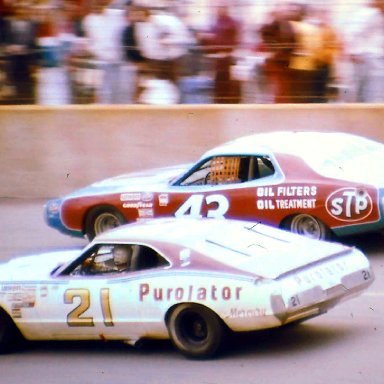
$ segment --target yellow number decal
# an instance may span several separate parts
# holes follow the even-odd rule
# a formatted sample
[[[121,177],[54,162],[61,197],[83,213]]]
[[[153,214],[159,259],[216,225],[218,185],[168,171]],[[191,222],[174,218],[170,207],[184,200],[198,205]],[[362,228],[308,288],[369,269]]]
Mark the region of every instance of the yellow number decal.
[[[107,288],[103,288],[105,289],[101,289],[100,295],[101,305],[104,321],[105,326],[109,327],[114,326],[110,305],[109,294],[109,289]]]
[[[90,291],[87,289],[69,289],[65,291],[64,298],[64,304],[73,304],[76,297],[80,301],[77,307],[74,308],[67,316],[67,325],[74,327],[91,327],[95,326],[93,317],[88,317],[82,316],[90,307]],[[100,292],[100,296],[101,308],[103,316],[105,326],[110,327],[114,326],[110,304],[109,288],[103,288]]]
[[[72,310],[67,316],[67,322],[69,326],[78,327],[90,327],[94,326],[94,322],[92,317],[82,317],[83,314],[89,309],[90,305],[90,293],[88,289],[69,289],[65,291],[64,298],[64,304],[73,304],[76,298],[80,299],[79,305]]]

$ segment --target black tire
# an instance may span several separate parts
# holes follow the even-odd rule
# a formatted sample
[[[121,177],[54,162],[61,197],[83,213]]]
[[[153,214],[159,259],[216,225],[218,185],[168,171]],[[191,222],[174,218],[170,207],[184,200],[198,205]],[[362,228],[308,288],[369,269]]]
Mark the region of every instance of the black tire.
[[[171,313],[168,319],[167,324],[169,335],[176,348],[184,355],[190,358],[201,359],[210,358],[217,354],[223,345],[225,336],[225,329],[221,319],[213,312],[204,306],[186,303],[177,306]]]
[[[90,241],[94,239],[94,237],[106,231],[117,227],[127,222],[124,217],[119,211],[112,207],[106,206],[101,206],[92,209],[86,216],[85,225],[85,233],[87,237]]]
[[[321,221],[315,217],[311,215],[307,214],[299,214],[289,218],[282,224],[282,228],[286,229],[294,233],[306,236],[306,237],[319,240],[328,240],[332,238],[332,234],[329,228]]]
[[[4,311],[0,309],[0,354],[4,354],[12,351],[20,341],[20,335],[15,326],[11,318]]]

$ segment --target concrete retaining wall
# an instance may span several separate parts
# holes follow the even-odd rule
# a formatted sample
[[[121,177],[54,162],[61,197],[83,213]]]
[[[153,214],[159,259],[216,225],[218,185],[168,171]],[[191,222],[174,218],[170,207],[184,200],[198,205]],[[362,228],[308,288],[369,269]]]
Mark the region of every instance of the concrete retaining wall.
[[[258,132],[277,130],[296,130],[347,131],[367,136],[384,142],[384,105],[373,105],[328,104],[324,105],[251,105],[227,106],[215,105],[197,106],[189,105],[166,107],[132,106],[67,106],[55,108],[32,106],[0,107],[0,198],[13,197],[40,197],[45,198],[62,195],[91,182],[126,172],[154,167],[196,161],[205,150],[213,146],[242,135]]]

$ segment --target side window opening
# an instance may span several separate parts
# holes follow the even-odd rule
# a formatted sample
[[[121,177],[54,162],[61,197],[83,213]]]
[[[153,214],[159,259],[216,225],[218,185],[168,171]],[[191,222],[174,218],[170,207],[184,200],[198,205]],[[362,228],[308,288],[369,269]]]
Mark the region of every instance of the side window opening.
[[[262,178],[273,175],[275,172],[273,165],[271,161],[268,157],[259,157],[258,159],[257,157],[259,177],[257,178]]]
[[[239,183],[260,179],[274,174],[274,168],[272,163],[268,157],[246,156],[225,156],[221,157],[217,157],[211,161],[211,170],[207,178],[207,184],[217,185]]]
[[[169,262],[165,259],[153,249],[146,246],[134,244],[104,244],[96,246],[87,252],[82,259],[71,265],[61,272],[61,275],[69,275],[73,276],[80,275],[102,275],[114,273],[128,273],[132,271],[142,270],[166,266],[170,266]]]
[[[131,271],[136,271],[155,268],[169,265],[168,261],[166,260],[153,249],[149,247],[142,245],[136,245],[133,253],[130,268]]]
[[[221,185],[241,183],[258,179],[269,176],[275,173],[273,165],[268,156],[216,156],[205,162],[181,182],[180,185],[184,186],[195,185]]]
[[[241,182],[240,177],[240,157],[229,157],[223,156],[212,159],[210,172],[208,176],[207,184],[219,185],[224,184],[229,184]]]

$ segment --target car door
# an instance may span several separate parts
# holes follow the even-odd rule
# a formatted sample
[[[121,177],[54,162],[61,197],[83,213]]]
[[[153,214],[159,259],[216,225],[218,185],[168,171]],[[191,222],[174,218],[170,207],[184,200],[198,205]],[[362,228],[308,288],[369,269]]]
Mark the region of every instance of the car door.
[[[124,324],[124,328],[119,327],[121,318],[115,318],[115,308],[121,305],[124,309],[126,320],[130,318],[130,313],[136,314],[136,304],[129,300],[129,295],[124,294],[129,288],[129,283],[119,276],[93,276],[86,279],[75,277],[64,277],[44,285],[44,297],[40,297],[37,307],[41,326],[48,338],[57,339],[98,339],[103,338],[108,339],[120,336],[119,331],[125,335],[129,334],[129,324]]]
[[[102,244],[97,244],[88,250],[67,268],[60,272],[49,281],[42,284],[40,289],[41,293],[36,306],[42,328],[49,338],[58,339],[94,339],[127,338],[138,324],[133,324],[137,318],[137,304],[132,298],[132,281],[126,271],[118,271],[113,264],[112,253],[113,248],[122,245]]]
[[[133,244],[96,244],[85,252],[79,259],[61,271],[50,281],[42,285],[41,290],[44,294],[40,296],[37,308],[43,333],[50,339],[98,339],[135,340],[147,332],[148,324],[144,324],[142,317],[146,310],[145,305],[140,298],[140,293],[149,281],[146,275],[147,270],[152,274],[158,275],[161,270],[170,264],[150,247]],[[123,247],[130,248],[126,269],[117,269],[113,262],[114,249]]]

